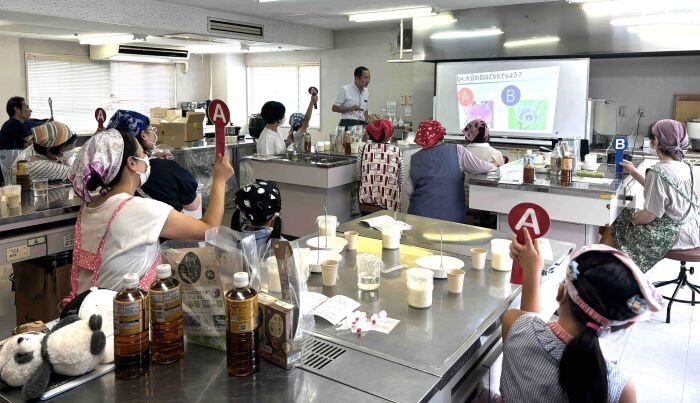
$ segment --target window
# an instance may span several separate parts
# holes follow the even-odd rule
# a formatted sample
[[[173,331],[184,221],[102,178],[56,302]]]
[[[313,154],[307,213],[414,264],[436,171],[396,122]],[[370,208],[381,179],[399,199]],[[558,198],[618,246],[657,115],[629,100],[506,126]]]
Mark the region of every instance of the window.
[[[302,64],[300,65],[265,66],[248,66],[247,70],[248,90],[248,100],[247,105],[249,114],[259,113],[264,103],[271,100],[275,100],[284,104],[286,111],[285,125],[287,125],[289,116],[296,112],[305,113],[308,106],[309,98],[308,88],[312,86],[320,88],[320,64]],[[321,108],[319,99],[319,108],[313,110],[310,122],[310,127],[320,129],[320,112]]]
[[[35,118],[48,118],[50,114],[47,99],[52,98],[55,119],[65,123],[75,132],[84,133],[92,133],[97,126],[94,116],[95,109],[102,106],[107,112],[108,118],[118,109],[134,110],[148,115],[151,107],[175,107],[176,90],[175,65],[171,64],[106,61],[91,61],[88,57],[74,56],[28,54],[26,58],[28,99]]]

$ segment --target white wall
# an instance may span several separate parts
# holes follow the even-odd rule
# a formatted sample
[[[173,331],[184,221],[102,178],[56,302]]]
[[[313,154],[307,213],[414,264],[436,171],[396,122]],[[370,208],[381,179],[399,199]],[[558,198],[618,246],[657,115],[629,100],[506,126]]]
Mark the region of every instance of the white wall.
[[[626,116],[618,119],[618,132],[622,134],[630,134],[634,131],[638,106],[645,106],[647,116],[640,123],[638,146],[642,142],[641,138],[647,134],[650,125],[658,119],[673,118],[673,99],[675,94],[700,94],[700,56],[668,56],[661,57],[606,59],[596,59],[591,61],[590,70],[589,96],[593,98],[603,98],[615,101],[618,106],[622,105],[626,106]]]
[[[181,64],[176,65],[176,72],[177,92],[176,96],[177,106],[184,101],[201,101],[209,98],[210,92],[211,76],[210,55],[191,54],[186,68]]]
[[[246,76],[245,55],[241,54],[219,54],[211,56],[211,99],[220,99],[226,102],[227,106],[229,107],[231,122],[242,127],[247,125],[247,119],[248,113],[246,109]]]
[[[1,108],[0,115],[3,117],[0,122],[4,122],[7,118],[5,109],[8,99],[13,96],[19,95],[23,96],[24,92],[18,74],[20,68],[19,45],[19,41],[17,37],[0,36],[0,47],[3,51],[2,60],[0,63],[0,77],[3,77],[0,81],[0,104]]]

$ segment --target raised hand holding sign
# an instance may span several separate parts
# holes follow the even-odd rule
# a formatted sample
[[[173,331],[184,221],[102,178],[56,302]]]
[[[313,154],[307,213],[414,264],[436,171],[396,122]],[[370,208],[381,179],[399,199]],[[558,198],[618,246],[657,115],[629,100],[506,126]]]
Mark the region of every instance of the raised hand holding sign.
[[[102,108],[97,108],[94,113],[95,118],[98,123],[98,127],[96,133],[100,132],[104,130],[104,123],[106,120],[106,111]]]
[[[550,227],[550,218],[546,211],[540,206],[533,203],[520,203],[512,208],[508,216],[508,222],[511,229],[516,235],[519,243],[524,244],[525,240],[524,231],[528,231],[530,238],[534,241],[547,233]],[[523,271],[518,261],[514,260],[511,273],[511,284],[522,284],[523,278]]]
[[[216,156],[225,154],[225,138],[224,127],[230,122],[230,113],[226,103],[219,99],[215,99],[209,104],[207,112],[210,120],[215,124],[215,148]]]
[[[309,94],[313,96],[318,95],[318,90],[317,88],[312,86],[311,88],[310,86],[308,90]],[[318,109],[317,106],[316,102],[314,105],[314,109]]]

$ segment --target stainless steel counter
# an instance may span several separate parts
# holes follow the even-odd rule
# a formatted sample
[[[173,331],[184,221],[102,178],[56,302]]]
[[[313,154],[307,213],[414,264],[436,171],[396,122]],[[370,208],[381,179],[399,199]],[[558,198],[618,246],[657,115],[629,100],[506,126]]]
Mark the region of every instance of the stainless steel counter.
[[[69,200],[70,189],[69,184],[61,187],[49,190],[47,197],[34,197],[31,191],[23,192],[21,197],[22,203],[20,209],[9,209],[9,215],[6,217],[0,217],[0,233],[4,237],[9,234],[21,229],[33,227],[37,225],[66,220],[75,219],[82,202],[77,196]]]

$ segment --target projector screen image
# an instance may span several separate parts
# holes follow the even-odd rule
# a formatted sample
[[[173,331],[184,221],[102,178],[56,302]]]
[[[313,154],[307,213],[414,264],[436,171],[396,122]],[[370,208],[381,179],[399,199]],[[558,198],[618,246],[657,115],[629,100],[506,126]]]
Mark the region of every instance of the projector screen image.
[[[456,75],[457,95],[456,105],[461,128],[470,121],[474,119],[484,120],[491,130],[499,132],[528,133],[553,133],[559,78],[559,65],[551,67],[527,68],[515,70],[497,71],[462,74]]]

